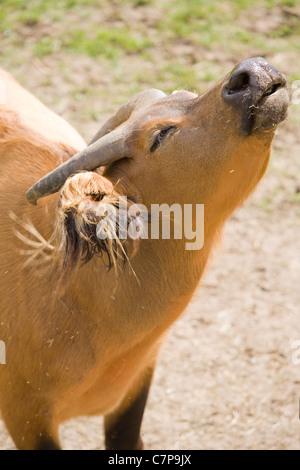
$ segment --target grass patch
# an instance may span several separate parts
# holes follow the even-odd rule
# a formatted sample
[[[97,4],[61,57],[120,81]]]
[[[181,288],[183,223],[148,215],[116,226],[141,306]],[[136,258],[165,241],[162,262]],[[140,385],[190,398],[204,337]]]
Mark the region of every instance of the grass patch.
[[[34,55],[40,58],[42,58],[45,56],[53,53],[60,50],[61,44],[59,40],[56,40],[48,36],[42,38],[35,44],[34,51]]]
[[[91,32],[83,30],[74,30],[70,33],[69,37],[64,40],[63,46],[67,51],[71,51],[73,53],[84,54],[93,57],[103,56],[109,59],[116,59],[125,54],[137,53],[152,46],[152,41],[146,37],[142,37],[136,34],[132,33],[130,29],[126,27],[111,29],[101,27],[98,32]]]

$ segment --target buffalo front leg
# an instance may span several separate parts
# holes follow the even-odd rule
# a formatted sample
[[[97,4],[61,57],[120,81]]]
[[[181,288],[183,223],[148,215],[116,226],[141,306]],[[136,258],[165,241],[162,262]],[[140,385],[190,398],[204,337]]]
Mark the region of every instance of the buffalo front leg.
[[[2,413],[2,417],[6,425],[7,429],[15,443],[16,447],[20,450],[60,450],[57,426],[53,422],[49,408],[45,403],[39,402],[36,397],[29,394],[25,394],[18,399],[6,403],[2,401],[3,406]]]
[[[119,406],[111,413],[105,416],[104,422],[105,430],[105,442],[106,450],[143,450],[143,443],[140,434],[140,430],[144,412],[150,387],[153,375],[153,367],[147,371],[146,376],[143,377],[142,385],[138,389],[138,394],[134,391],[129,392]]]

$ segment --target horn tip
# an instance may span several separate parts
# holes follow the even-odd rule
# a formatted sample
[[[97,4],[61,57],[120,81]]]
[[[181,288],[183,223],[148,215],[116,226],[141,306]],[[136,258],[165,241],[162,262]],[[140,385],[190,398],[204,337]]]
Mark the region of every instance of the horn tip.
[[[33,193],[31,189],[29,189],[26,194],[26,198],[29,203],[36,206],[37,204],[37,199],[38,199]]]

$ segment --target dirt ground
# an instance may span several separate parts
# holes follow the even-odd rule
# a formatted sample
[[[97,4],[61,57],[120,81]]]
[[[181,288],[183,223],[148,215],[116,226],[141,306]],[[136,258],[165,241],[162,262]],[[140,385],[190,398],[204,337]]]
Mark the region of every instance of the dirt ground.
[[[231,217],[225,228],[222,245],[216,250],[213,261],[187,310],[170,331],[161,352],[143,423],[142,434],[146,449],[300,449],[299,399],[300,393],[300,349],[296,342],[300,337],[300,144],[300,105],[292,105],[289,120],[279,126],[274,142],[272,159],[267,173],[256,192],[246,204]],[[83,102],[72,104],[68,94],[69,83],[59,74],[53,78],[51,85],[45,83],[45,74],[52,66],[55,72],[55,56],[43,60],[35,59],[13,66],[7,59],[7,66],[31,91],[36,92],[53,109],[71,121],[88,141],[100,124],[91,119],[81,120],[78,111]],[[102,417],[88,418],[82,417],[63,424],[60,430],[62,446],[66,449],[103,449]],[[283,70],[296,72],[299,65],[299,56],[292,52],[288,54],[270,54],[269,60]],[[105,80],[99,64],[90,69],[86,60],[82,58],[82,79]],[[0,450],[13,449],[14,445],[0,420]],[[217,59],[229,69],[236,63],[236,59],[229,55]],[[111,104],[104,104],[103,120],[109,115]],[[217,52],[208,51],[206,55],[213,54],[216,60]],[[72,71],[73,63],[65,63]],[[160,83],[152,83],[159,88]],[[248,57],[253,55],[250,49]]]

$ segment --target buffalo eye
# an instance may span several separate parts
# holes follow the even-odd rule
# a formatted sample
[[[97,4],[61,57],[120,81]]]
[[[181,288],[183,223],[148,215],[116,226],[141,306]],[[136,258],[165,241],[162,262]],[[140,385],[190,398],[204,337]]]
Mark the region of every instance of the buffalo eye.
[[[171,131],[176,127],[172,125],[171,125],[159,131],[155,136],[155,137],[154,141],[150,149],[151,152],[154,152],[160,145],[163,140],[166,136]]]

